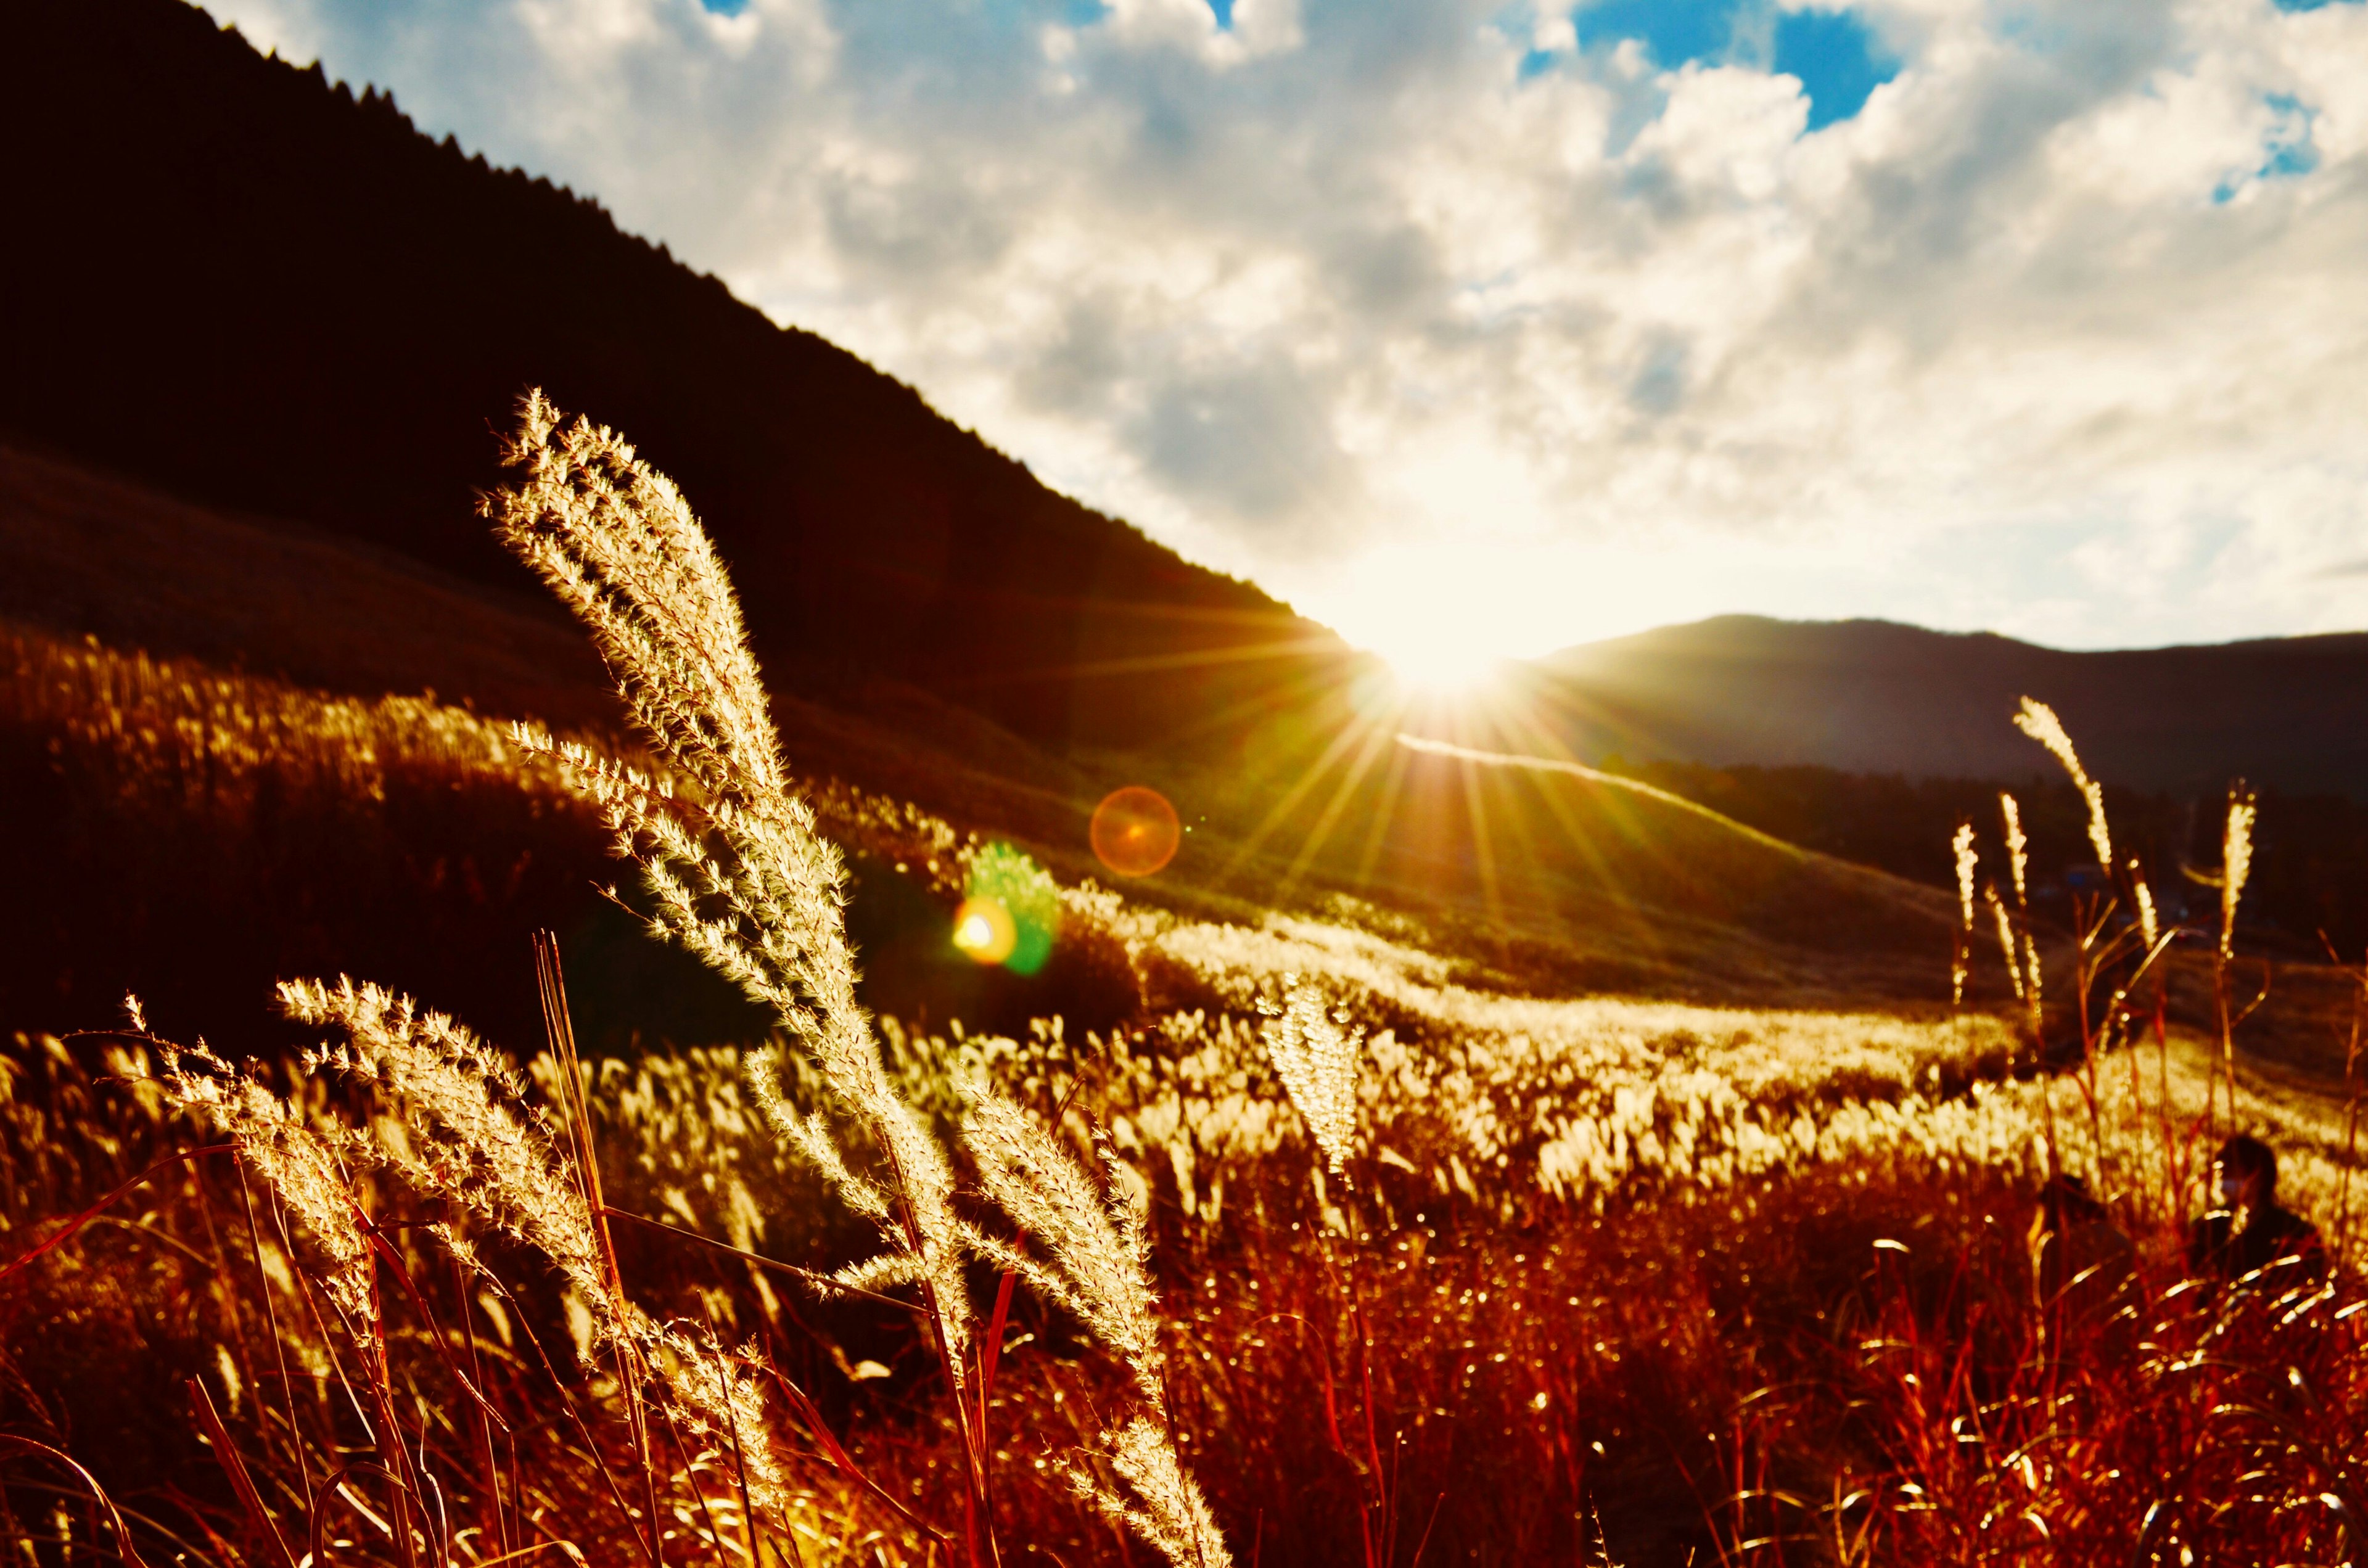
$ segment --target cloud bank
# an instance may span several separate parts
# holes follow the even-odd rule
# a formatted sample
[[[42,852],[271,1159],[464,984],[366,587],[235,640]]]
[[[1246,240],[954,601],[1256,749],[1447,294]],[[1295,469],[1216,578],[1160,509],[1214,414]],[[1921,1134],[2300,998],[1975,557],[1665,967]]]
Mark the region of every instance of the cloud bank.
[[[1417,0],[215,0],[209,9],[283,54],[391,88],[424,128],[575,186],[782,320],[816,330],[905,379],[1059,486],[1378,645],[1420,626],[1516,653],[1721,610],[1888,617],[2094,647],[2368,626],[2368,5],[2142,0],[1598,0],[1576,8]]]

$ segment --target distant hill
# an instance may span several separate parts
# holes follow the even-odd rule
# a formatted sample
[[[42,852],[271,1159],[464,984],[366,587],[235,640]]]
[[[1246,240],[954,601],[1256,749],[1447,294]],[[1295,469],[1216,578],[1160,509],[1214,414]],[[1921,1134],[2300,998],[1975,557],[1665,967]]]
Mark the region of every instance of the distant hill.
[[[1263,767],[1237,784],[1221,767],[1145,762],[1178,801],[1212,807],[1154,896],[1244,921],[1353,891],[1378,909],[1420,914],[1425,941],[1464,955],[1471,982],[1521,990],[1606,989],[1708,999],[1844,1004],[1871,997],[1930,997],[1946,946],[1946,895],[1769,838],[1617,779],[1541,774],[1408,750],[1369,725],[1369,767],[1295,772],[1273,761],[1292,748],[1259,748]],[[57,458],[0,445],[0,632],[22,628],[366,697],[432,689],[493,714],[529,714],[603,730],[620,722],[615,703],[581,633],[541,597],[487,586],[331,532],[202,507]],[[378,949],[328,947],[311,913],[338,904],[335,885],[300,878],[277,898],[226,911],[174,879],[76,878],[71,853],[51,875],[0,874],[1,1000],[71,1024],[42,954],[84,994],[97,978],[198,1005],[166,978],[184,970],[192,930],[211,933],[197,971],[255,993],[290,961],[368,966]],[[1067,879],[1096,873],[1084,845],[1084,814],[1110,778],[1040,750],[973,713],[904,683],[874,676],[837,710],[780,691],[774,707],[792,762],[803,773],[851,778],[1031,846]],[[954,999],[905,984],[916,972],[942,990],[942,911],[875,878],[858,898],[868,963],[896,1006],[945,1009]],[[60,853],[48,732],[0,723],[0,808],[52,824],[42,852]],[[121,918],[60,919],[67,887],[79,899],[150,900],[139,946]],[[150,829],[85,801],[71,809],[87,844],[143,841]],[[584,919],[598,859],[560,878],[557,905]],[[404,845],[403,863],[433,866],[450,849],[428,834]],[[1247,806],[1299,800],[1252,844]],[[29,699],[0,679],[0,709]],[[960,998],[962,1017],[979,1022],[979,998]],[[554,871],[551,844],[531,857]]]
[[[1557,737],[1581,757],[1668,758],[1725,767],[1816,765],[1851,772],[2009,779],[2055,771],[2053,762],[2009,722],[2024,693],[2049,703],[2059,712],[2092,774],[2111,784],[2178,794],[2216,793],[2235,776],[2290,791],[2368,795],[2368,634],[2353,633],[2131,651],[2064,652],[1987,633],[1943,633],[1874,619],[1816,624],[1731,615],[1567,649],[1539,661],[1520,676]]]
[[[691,496],[733,567],[765,665],[790,687],[847,693],[884,676],[955,702],[1040,745],[1222,750],[1278,694],[1321,683],[1349,656],[1338,641],[1251,586],[1194,566],[1129,528],[1044,488],[1019,464],[939,416],[913,391],[812,334],[783,329],[664,251],[620,231],[598,204],[420,135],[388,98],[268,58],[180,0],[5,0],[0,97],[10,242],[0,249],[0,433],[216,507],[302,522],[386,548],[482,585],[530,588],[472,512],[472,494],[498,481],[494,435],[528,386],[624,431]]]

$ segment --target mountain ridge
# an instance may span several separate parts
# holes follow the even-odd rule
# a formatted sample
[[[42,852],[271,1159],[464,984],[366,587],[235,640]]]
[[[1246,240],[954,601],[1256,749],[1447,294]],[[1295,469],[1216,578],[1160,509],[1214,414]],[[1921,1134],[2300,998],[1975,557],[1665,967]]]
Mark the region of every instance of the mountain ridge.
[[[2236,776],[2289,790],[2359,795],[2368,789],[2368,631],[2118,650],[2055,650],[1992,632],[1944,632],[1887,620],[1790,621],[1754,616],[1724,616],[1562,649],[1535,662],[1516,678],[1547,713],[1549,727],[1577,754],[1765,767],[1806,765],[1916,777],[2019,778],[2054,767],[2009,722],[2022,695],[2050,703],[2064,720],[2091,773],[2107,783],[2185,793],[2216,790]]]

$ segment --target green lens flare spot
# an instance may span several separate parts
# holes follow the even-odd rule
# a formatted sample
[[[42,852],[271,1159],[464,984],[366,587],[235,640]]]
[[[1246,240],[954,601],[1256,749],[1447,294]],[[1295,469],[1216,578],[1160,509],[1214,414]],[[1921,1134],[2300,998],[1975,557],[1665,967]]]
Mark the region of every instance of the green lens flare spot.
[[[998,963],[1017,973],[1030,976],[1041,971],[1052,955],[1060,926],[1061,906],[1058,885],[1048,870],[1018,847],[994,842],[972,858],[966,888],[967,898],[956,916],[955,945],[981,963]]]

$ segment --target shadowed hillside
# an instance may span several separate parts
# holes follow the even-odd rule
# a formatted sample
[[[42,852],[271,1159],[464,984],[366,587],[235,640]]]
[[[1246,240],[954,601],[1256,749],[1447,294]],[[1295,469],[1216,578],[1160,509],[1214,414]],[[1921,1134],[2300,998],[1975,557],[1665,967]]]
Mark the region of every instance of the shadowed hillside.
[[[1425,921],[1477,983],[1550,994],[1579,989],[1734,1000],[1850,1003],[1870,996],[1930,997],[1945,942],[1945,899],[1886,875],[1800,850],[1615,779],[1537,774],[1408,750],[1392,739],[1404,714],[1378,677],[1338,683],[1244,719],[1223,756],[1061,757],[918,686],[877,674],[840,678],[831,705],[781,693],[774,705],[790,758],[803,777],[858,780],[981,833],[1022,842],[1066,880],[1103,875],[1086,848],[1086,818],[1104,790],[1148,775],[1195,820],[1179,858],[1145,894],[1253,923],[1268,906],[1322,910],[1337,893],[1365,901],[1387,927],[1407,915]],[[598,915],[604,858],[562,818],[518,810],[483,778],[463,801],[435,782],[358,840],[329,808],[313,832],[299,789],[264,833],[201,785],[181,838],[162,830],[155,803],[109,784],[57,794],[66,780],[116,767],[74,736],[222,723],[211,707],[157,709],[143,696],[120,711],[43,689],[43,654],[0,685],[0,750],[11,808],[53,829],[10,883],[106,892],[103,900],[17,897],[0,995],[46,1024],[86,1022],[127,986],[203,1011],[226,1028],[290,966],[393,972],[372,925],[320,921],[378,872],[351,863],[357,843],[396,869],[372,907],[455,896],[504,971],[536,920],[570,928]],[[0,621],[40,630],[27,648],[96,642],[360,699],[432,692],[497,718],[521,715],[613,733],[621,718],[589,648],[540,598],[472,581],[332,532],[195,506],[78,464],[0,445]],[[950,912],[874,868],[861,904],[869,954],[900,1006],[981,1020],[984,1003],[943,964]],[[532,865],[533,879],[491,899],[447,886],[445,862]],[[273,683],[231,707],[290,701]]]
[[[2106,783],[2179,793],[2217,793],[2233,776],[2295,791],[2368,794],[2368,632],[2145,650],[2066,653],[1987,633],[1945,633],[1874,620],[1805,624],[1731,615],[1565,650],[1537,663],[1538,699],[1554,712],[1554,726],[1579,756],[1667,758],[1718,765],[1817,765],[1847,771],[2009,779],[2053,769],[2042,752],[2008,724],[2020,696],[2030,693],[2057,709],[2093,773]]]
[[[1042,744],[1211,745],[1282,689],[1337,667],[1342,645],[1253,587],[1195,567],[1126,527],[1047,490],[1019,464],[934,414],[916,392],[809,333],[780,329],[718,283],[619,230],[597,204],[420,136],[389,99],[267,58],[179,0],[11,0],[0,71],[0,133],[11,149],[10,244],[0,256],[0,324],[11,366],[0,387],[0,429],[218,507],[297,519],[392,549],[484,585],[526,585],[472,514],[472,494],[499,478],[492,435],[528,386],[625,431],[696,500],[743,588],[754,638],[777,683],[804,690],[892,676],[958,702]]]

